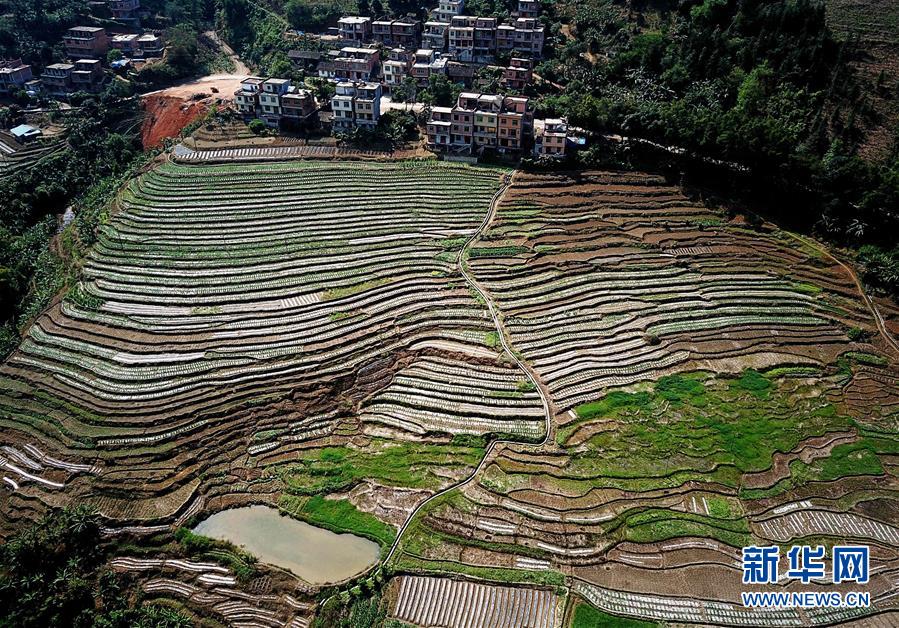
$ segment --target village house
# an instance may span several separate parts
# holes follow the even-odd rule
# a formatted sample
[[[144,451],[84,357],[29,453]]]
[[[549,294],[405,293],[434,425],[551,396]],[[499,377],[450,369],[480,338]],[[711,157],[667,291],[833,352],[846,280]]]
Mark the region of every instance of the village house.
[[[104,58],[109,48],[109,41],[105,29],[101,27],[77,26],[67,30],[63,38],[63,42],[68,56],[75,59],[89,58],[100,59]]]
[[[259,94],[264,79],[260,77],[249,77],[242,80],[240,88],[234,92],[234,101],[238,111],[240,113],[246,117],[251,116],[255,116],[259,105]]]
[[[398,19],[396,20],[375,20],[372,24],[372,39],[386,46],[395,47],[402,47],[412,49],[417,48],[421,41],[422,26],[420,21],[408,19]]]
[[[383,82],[388,88],[394,86],[402,84],[405,79],[410,75],[413,59],[413,55],[402,48],[394,48],[388,51],[388,59],[382,63],[382,70]]]
[[[316,70],[324,55],[321,51],[315,50],[289,50],[287,54],[289,59],[294,67],[297,68],[311,71]]]
[[[464,92],[459,95],[456,105],[452,108],[432,107],[431,117],[427,125],[428,144],[431,148],[473,153],[492,147],[500,152],[516,152],[522,150],[533,135],[533,115],[529,98]]]
[[[431,108],[431,114],[430,119],[427,124],[427,132],[428,144],[433,148],[441,149],[449,146],[451,142],[452,116],[453,109],[450,107],[435,106]]]
[[[531,83],[533,79],[533,62],[529,59],[516,57],[511,59],[508,67],[503,70],[501,84],[508,89],[521,90]]]
[[[366,81],[370,79],[380,60],[379,52],[377,48],[344,47],[332,57],[319,63],[317,72],[319,77],[344,81]]]
[[[138,40],[140,36],[139,34],[116,34],[111,38],[110,43],[111,48],[121,51],[124,56],[129,57],[134,57],[138,55],[140,51]]]
[[[162,38],[157,35],[149,33],[144,33],[139,37],[137,42],[139,53],[137,56],[146,58],[155,57],[161,57],[164,49],[164,43]]]
[[[308,128],[318,124],[318,109],[314,96],[311,91],[292,86],[289,79],[253,77],[249,77],[241,81],[241,86],[234,94],[234,102],[238,111],[245,119],[258,118],[262,120],[269,126],[274,127],[283,126],[293,128]]]
[[[16,92],[25,88],[26,84],[33,79],[31,66],[23,63],[21,59],[13,59],[11,60],[0,60],[0,93],[7,94]]]
[[[82,91],[92,93],[100,91],[105,77],[101,63],[98,59],[80,59],[75,61],[73,69],[71,73],[71,82],[73,91]]]
[[[546,156],[563,157],[566,152],[566,147],[568,139],[568,127],[567,122],[563,119],[548,119],[544,120],[542,127],[535,134],[534,154],[538,156]]]
[[[338,19],[338,36],[340,40],[349,43],[363,44],[371,40],[372,34],[372,19],[368,17],[354,16],[348,16]]]
[[[449,23],[453,17],[464,14],[465,0],[440,0],[437,9],[433,12],[438,22]]]
[[[422,36],[422,46],[426,48],[442,52],[446,50],[448,45],[450,25],[448,22],[434,21],[427,21],[424,26],[424,30]]]
[[[265,122],[267,126],[277,127],[282,113],[281,97],[288,92],[290,85],[290,80],[281,78],[268,78],[262,82],[262,88],[259,94],[259,118]]]
[[[113,18],[118,21],[135,25],[139,22],[140,0],[108,0],[107,4]]]
[[[313,93],[309,90],[291,87],[287,93],[281,96],[281,124],[288,127],[297,128],[301,127],[306,128],[317,126],[318,120],[318,110]]]
[[[347,81],[336,84],[336,92],[331,102],[333,112],[332,127],[335,132],[346,132],[358,127],[374,128],[380,119],[380,101],[382,94],[382,88],[379,83],[363,82],[351,82]]]
[[[58,63],[46,66],[41,76],[43,88],[48,94],[56,96],[64,96],[72,92],[72,73],[75,67],[73,64],[63,63]]]
[[[539,16],[540,10],[540,4],[539,0],[519,0],[517,7],[517,16],[524,18],[535,18]]]

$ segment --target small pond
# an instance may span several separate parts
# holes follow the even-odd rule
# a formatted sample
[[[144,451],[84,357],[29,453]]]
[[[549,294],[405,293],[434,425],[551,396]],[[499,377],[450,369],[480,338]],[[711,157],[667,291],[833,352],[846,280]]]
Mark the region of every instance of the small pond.
[[[379,545],[367,539],[350,534],[338,534],[280,514],[278,510],[267,506],[255,505],[220,511],[202,521],[193,529],[195,533],[216,539],[227,541],[241,547],[264,563],[287,569],[308,582],[315,584],[330,584],[355,576],[377,562],[380,550]]]

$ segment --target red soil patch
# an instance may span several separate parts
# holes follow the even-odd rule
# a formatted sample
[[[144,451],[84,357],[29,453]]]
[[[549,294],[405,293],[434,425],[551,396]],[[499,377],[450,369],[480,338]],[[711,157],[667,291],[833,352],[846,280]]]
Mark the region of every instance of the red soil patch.
[[[156,94],[143,97],[143,104],[146,114],[141,131],[142,141],[144,148],[149,148],[159,146],[165,138],[176,137],[184,127],[197,118],[206,113],[208,108],[205,102],[190,101],[177,97]]]

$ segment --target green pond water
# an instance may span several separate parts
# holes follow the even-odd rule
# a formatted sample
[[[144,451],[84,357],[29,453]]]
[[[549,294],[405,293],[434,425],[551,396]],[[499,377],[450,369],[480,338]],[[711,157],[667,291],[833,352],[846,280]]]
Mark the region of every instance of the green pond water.
[[[259,561],[286,569],[308,582],[315,584],[328,584],[338,582],[361,573],[378,561],[380,549],[379,545],[367,539],[350,534],[338,534],[280,514],[278,510],[267,506],[255,505],[222,511],[212,515],[197,525],[193,530],[197,534],[233,543],[257,557]]]

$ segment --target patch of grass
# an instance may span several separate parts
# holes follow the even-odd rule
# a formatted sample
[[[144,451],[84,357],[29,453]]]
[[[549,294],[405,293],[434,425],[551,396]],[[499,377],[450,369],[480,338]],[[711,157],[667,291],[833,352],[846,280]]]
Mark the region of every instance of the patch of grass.
[[[536,571],[506,568],[472,566],[445,560],[430,560],[401,552],[395,566],[398,570],[428,573],[453,575],[454,574],[465,575],[493,582],[515,584],[531,584],[560,587],[565,586],[565,575],[549,570]]]
[[[727,519],[731,518],[732,514],[730,503],[727,499],[719,496],[711,496],[706,499],[711,516],[720,519]]]
[[[494,331],[486,332],[484,341],[486,345],[491,348],[495,348],[500,345],[500,341],[498,332]]]
[[[882,356],[872,354],[864,352],[846,352],[841,356],[857,363],[872,366],[880,366],[880,367],[888,365],[889,361]]]
[[[597,609],[585,602],[577,604],[574,611],[570,628],[653,628],[660,625],[658,624],[639,620],[620,617],[612,615]]]
[[[327,289],[323,296],[323,300],[335,300],[351,296],[382,286],[390,282],[390,278],[385,277],[344,287]]]
[[[394,443],[376,438],[368,449],[361,450],[343,446],[305,452],[296,463],[278,469],[289,493],[300,495],[310,495],[344,490],[363,480],[370,480],[392,486],[415,488],[434,488],[442,482],[439,472],[455,468],[476,466],[483,454],[483,439],[468,441],[464,444],[442,445]]]
[[[527,247],[517,246],[498,246],[494,247],[482,247],[470,248],[467,255],[472,258],[493,257],[511,257],[528,251]]]
[[[396,538],[396,530],[373,515],[360,511],[349,501],[341,499],[327,499],[319,495],[307,498],[288,495],[282,495],[278,503],[280,508],[291,515],[315,525],[337,532],[349,532],[373,540],[388,548]]]
[[[764,399],[768,396],[771,385],[771,381],[764,375],[752,369],[748,369],[742,373],[740,377],[731,384],[731,388],[747,391],[759,399]]]

